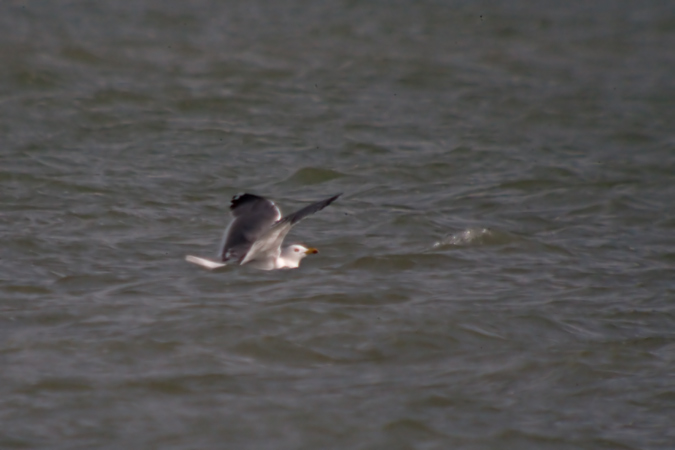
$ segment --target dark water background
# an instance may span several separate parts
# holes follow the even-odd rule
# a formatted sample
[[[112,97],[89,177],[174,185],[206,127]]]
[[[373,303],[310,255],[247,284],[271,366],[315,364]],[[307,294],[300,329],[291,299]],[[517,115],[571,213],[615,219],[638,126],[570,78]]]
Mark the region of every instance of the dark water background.
[[[1,449],[207,449],[672,449],[675,444],[675,5],[672,1],[536,2],[199,1],[3,2],[0,7],[0,443]],[[227,201],[241,190],[271,196],[287,212],[337,192],[346,192],[338,202],[298,226],[288,238],[320,248],[295,271],[262,272],[242,267],[211,274],[182,261],[185,254],[212,255],[228,220]]]

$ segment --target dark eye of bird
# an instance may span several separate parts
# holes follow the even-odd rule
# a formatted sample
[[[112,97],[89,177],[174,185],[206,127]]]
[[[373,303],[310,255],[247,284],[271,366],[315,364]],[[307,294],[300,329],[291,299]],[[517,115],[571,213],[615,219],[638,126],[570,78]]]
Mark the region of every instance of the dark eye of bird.
[[[299,252],[299,248],[298,250],[296,247],[295,252]]]

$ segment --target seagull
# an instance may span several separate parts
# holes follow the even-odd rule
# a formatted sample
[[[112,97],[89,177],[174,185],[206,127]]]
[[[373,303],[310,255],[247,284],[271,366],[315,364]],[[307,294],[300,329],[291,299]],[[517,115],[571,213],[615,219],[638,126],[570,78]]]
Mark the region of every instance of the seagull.
[[[296,244],[281,248],[284,239],[294,225],[306,217],[323,209],[343,194],[341,193],[324,200],[313,203],[295,212],[284,217],[274,202],[263,197],[248,193],[234,195],[231,201],[230,210],[234,218],[225,231],[218,251],[218,261],[190,255],[185,256],[185,260],[211,270],[234,264],[245,265],[264,270],[270,270],[286,268],[298,268],[302,259],[308,255],[318,253],[317,249]]]

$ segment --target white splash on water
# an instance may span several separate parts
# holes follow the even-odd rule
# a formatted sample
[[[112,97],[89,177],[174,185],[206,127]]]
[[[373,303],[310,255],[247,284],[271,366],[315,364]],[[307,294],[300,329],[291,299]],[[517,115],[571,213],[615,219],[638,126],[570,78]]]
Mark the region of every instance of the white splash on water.
[[[443,246],[448,246],[452,245],[455,246],[471,244],[472,243],[479,239],[490,236],[492,233],[488,228],[476,228],[474,229],[468,229],[445,238],[433,244],[433,248],[437,248]]]

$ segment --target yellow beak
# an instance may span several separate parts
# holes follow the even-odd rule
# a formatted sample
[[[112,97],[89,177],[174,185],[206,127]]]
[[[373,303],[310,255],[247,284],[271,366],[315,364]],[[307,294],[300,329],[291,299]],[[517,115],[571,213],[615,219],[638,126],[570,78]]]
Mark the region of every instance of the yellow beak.
[[[309,255],[310,254],[314,254],[318,253],[318,250],[315,248],[308,248],[305,253],[305,254]]]

